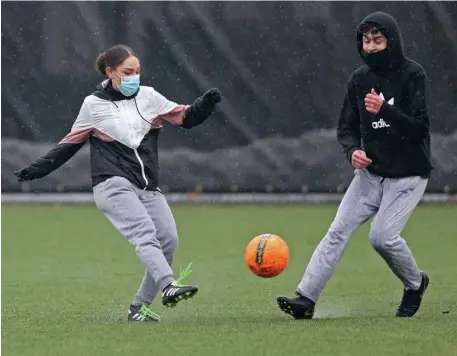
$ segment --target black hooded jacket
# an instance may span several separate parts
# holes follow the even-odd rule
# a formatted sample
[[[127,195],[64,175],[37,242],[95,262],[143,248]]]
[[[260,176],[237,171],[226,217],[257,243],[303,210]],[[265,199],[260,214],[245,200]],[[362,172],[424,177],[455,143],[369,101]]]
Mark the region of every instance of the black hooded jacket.
[[[350,162],[354,150],[363,149],[372,162],[366,169],[382,177],[395,178],[414,176],[427,177],[431,170],[429,120],[426,102],[426,89],[427,77],[423,68],[417,63],[407,58],[404,54],[400,30],[394,18],[384,12],[375,12],[366,17],[360,24],[357,30],[357,49],[365,64],[354,71],[349,78],[348,87],[338,124],[337,133],[338,140]],[[361,26],[368,23],[378,24],[387,38],[387,50],[368,55],[363,50]],[[373,88],[385,100],[378,114],[372,114],[366,110],[364,99]]]

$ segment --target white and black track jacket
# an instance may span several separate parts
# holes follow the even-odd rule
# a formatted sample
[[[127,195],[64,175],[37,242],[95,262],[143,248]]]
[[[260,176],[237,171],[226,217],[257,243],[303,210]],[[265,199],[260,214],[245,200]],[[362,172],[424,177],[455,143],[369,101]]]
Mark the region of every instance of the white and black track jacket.
[[[56,147],[27,167],[27,173],[28,179],[35,179],[43,177],[55,170],[67,161],[89,140],[92,184],[94,186],[110,177],[117,176],[124,177],[142,189],[155,191],[158,187],[158,136],[163,123],[167,122],[187,129],[200,124],[209,116],[211,112],[198,107],[198,101],[201,97],[192,105],[180,105],[167,99],[151,87],[141,86],[135,95],[127,98],[113,88],[110,80],[106,80],[97,87],[97,91],[86,97],[71,130],[59,143]]]

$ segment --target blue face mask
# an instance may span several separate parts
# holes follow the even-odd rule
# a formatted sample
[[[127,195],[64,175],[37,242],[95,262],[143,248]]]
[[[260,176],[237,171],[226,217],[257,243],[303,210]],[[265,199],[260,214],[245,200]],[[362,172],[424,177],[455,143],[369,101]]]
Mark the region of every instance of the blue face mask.
[[[120,85],[118,87],[120,91],[123,95],[128,97],[131,96],[136,93],[140,85],[140,75],[138,74],[139,75],[127,76],[117,76],[120,77],[121,81]]]

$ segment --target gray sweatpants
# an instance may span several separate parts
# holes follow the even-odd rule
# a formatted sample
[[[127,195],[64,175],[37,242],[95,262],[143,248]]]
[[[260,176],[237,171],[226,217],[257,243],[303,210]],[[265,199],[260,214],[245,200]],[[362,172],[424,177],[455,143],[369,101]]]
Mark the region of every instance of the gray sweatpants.
[[[132,304],[151,304],[157,293],[174,280],[171,267],[178,240],[177,228],[171,211],[164,196],[159,192],[141,190],[122,177],[113,177],[103,182],[98,184],[93,188],[95,202],[97,206],[111,222],[114,226],[134,247],[137,255],[146,268],[144,278]]]
[[[419,202],[425,190],[428,180],[417,176],[397,179],[383,178],[371,173],[365,169],[356,169],[354,178],[341,202],[334,220],[330,228],[315,250],[297,290],[298,293],[316,302],[333,273],[349,241],[359,227],[365,222],[374,216],[369,235],[372,246],[387,263],[393,272],[400,280],[406,289],[419,289],[421,282],[421,275],[413,256],[404,239],[399,236],[409,217]]]

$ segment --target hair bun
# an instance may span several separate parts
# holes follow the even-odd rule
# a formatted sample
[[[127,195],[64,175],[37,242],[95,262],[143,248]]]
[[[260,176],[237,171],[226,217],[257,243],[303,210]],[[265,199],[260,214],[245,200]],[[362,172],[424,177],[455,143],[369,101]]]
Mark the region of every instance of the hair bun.
[[[100,54],[99,54],[96,60],[96,67],[99,72],[104,75],[106,75],[106,53],[104,52]]]
[[[136,56],[130,48],[124,45],[120,44],[112,47],[98,55],[96,62],[96,69],[103,75],[107,75],[106,71],[108,67],[114,70],[120,65],[128,58],[132,56]]]

